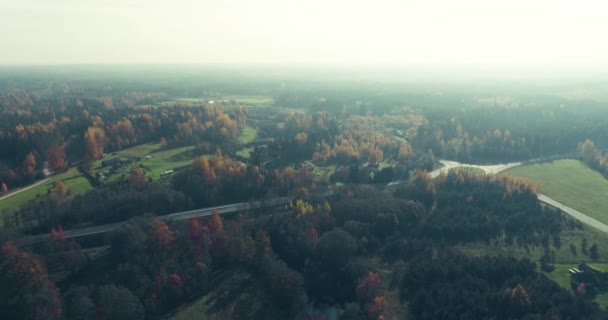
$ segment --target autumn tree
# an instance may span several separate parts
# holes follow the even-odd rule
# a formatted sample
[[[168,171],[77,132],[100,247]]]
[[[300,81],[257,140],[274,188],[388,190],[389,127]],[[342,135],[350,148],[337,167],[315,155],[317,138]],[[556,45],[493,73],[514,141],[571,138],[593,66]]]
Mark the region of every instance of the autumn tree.
[[[160,142],[161,149],[162,148],[166,148],[167,146],[167,141],[165,137],[161,137]]]
[[[159,219],[157,219],[152,222],[151,227],[151,233],[154,240],[157,246],[162,248],[167,247],[174,241],[174,237],[172,232],[165,222]]]
[[[62,242],[66,239],[64,231],[61,225],[58,225],[57,228],[58,229],[52,228],[51,233],[50,235],[52,240],[56,242]]]
[[[2,193],[6,193],[8,192],[8,188],[6,184],[7,183],[2,183],[1,186],[1,191]]]
[[[24,171],[27,175],[32,176],[35,174],[36,164],[36,159],[33,153],[31,152],[29,153],[28,153],[23,162]]]
[[[67,196],[68,192],[66,186],[59,180],[54,183],[55,193],[62,198]]]
[[[298,218],[303,217],[301,216],[309,215],[314,213],[314,207],[309,203],[301,199],[297,199],[295,204],[291,203],[290,205],[292,209],[296,212]]]
[[[128,178],[128,182],[130,186],[142,186],[146,184],[147,182],[147,178],[146,178],[144,170],[140,167],[132,167]]]
[[[592,140],[587,139],[584,143],[579,143],[578,147],[578,151],[581,156],[585,162],[591,162],[594,160],[596,152],[596,148]]]
[[[261,231],[263,230],[259,230],[256,232],[255,239],[255,246],[256,256],[265,256],[270,254],[271,250],[271,243],[270,239],[266,233],[267,232]]]
[[[410,158],[412,150],[411,151],[411,147],[407,142],[403,142],[400,147],[397,159],[400,163],[404,163]]]
[[[378,296],[373,299],[373,300],[368,310],[368,315],[370,320],[374,320],[383,319],[386,311],[388,307],[388,304],[386,300],[383,296]]]
[[[201,222],[201,218],[199,217],[195,217],[189,221],[188,228],[188,238],[190,241],[194,241],[201,238],[205,233],[209,231],[207,226],[204,226]]]
[[[361,280],[357,286],[356,291],[357,297],[362,301],[371,301],[375,297],[379,295],[382,287],[382,281],[380,275],[376,272],[370,271],[366,277]]]
[[[92,165],[94,161],[100,159],[104,152],[104,146],[106,142],[105,132],[102,128],[98,127],[89,127],[85,133],[84,137],[85,137],[86,150],[85,161],[90,169],[92,169]]]
[[[294,138],[294,139],[299,146],[302,146],[306,144],[308,139],[307,133],[301,132],[297,134],[296,134]]]
[[[61,318],[62,310],[59,291],[48,277],[48,275],[42,263],[42,261],[32,254],[21,250],[11,243],[8,242],[3,244],[0,250],[0,314],[3,319],[24,319],[47,320],[57,319]]]
[[[212,234],[217,234],[223,232],[223,223],[218,211],[217,210],[213,210],[212,214],[211,219],[209,222],[209,229]]]
[[[63,145],[52,145],[47,151],[47,159],[50,167],[53,171],[58,172],[63,171],[67,167],[67,163],[66,158],[65,149]]]

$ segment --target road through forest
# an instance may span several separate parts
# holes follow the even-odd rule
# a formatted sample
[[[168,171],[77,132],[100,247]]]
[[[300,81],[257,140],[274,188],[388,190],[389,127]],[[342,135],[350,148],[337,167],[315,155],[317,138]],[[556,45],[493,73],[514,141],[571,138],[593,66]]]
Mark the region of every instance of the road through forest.
[[[538,199],[540,202],[560,210],[575,219],[602,232],[608,233],[608,225],[601,222],[579,211],[557,201],[543,194],[538,194]],[[442,173],[446,173],[451,169],[459,167],[471,167],[480,169],[489,174],[496,174],[521,165],[525,163],[517,162],[503,164],[489,165],[479,165],[465,164],[453,161],[441,160],[440,163],[444,165],[443,167],[433,171],[430,174],[432,178],[435,178]]]

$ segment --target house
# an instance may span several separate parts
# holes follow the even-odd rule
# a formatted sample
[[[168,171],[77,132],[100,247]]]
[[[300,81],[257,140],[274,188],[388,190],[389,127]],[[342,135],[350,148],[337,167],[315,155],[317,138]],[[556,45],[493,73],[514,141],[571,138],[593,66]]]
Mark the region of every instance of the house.
[[[608,292],[608,273],[597,270],[588,265],[583,263],[576,268],[568,269],[571,276],[571,284],[574,291],[581,284],[579,283],[584,283],[588,294],[599,294]]]
[[[101,164],[102,167],[112,167],[123,164],[120,158],[113,158],[115,159],[106,160],[102,161]]]
[[[161,178],[168,175],[172,174],[175,171],[173,170],[166,170],[168,171],[161,172],[160,175]]]

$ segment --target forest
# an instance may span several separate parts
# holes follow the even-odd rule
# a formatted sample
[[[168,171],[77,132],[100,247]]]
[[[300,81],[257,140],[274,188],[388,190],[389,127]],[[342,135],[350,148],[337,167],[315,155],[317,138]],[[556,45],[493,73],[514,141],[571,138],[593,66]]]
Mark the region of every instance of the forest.
[[[538,200],[543,185],[509,175],[455,169],[438,172],[444,159],[479,165],[573,157],[607,177],[608,125],[602,103],[522,92],[506,95],[496,88],[480,90],[449,87],[441,94],[430,84],[404,88],[402,83],[371,84],[334,76],[344,82],[306,80],[310,74],[289,75],[251,71],[257,81],[230,70],[202,69],[191,75],[182,70],[116,71],[82,70],[76,67],[52,74],[45,68],[0,73],[0,202],[15,201],[0,214],[0,319],[177,319],[192,306],[205,305],[194,317],[201,319],[605,319],[607,306],[598,304],[596,291],[584,287],[566,288],[550,276],[557,263],[556,251],[572,243],[571,235],[588,230],[580,222]],[[592,237],[584,255],[598,263],[603,243]],[[52,186],[19,203],[16,195],[49,180]],[[90,188],[79,193],[69,182],[79,178]],[[248,209],[223,212],[235,204],[248,204]],[[163,162],[160,174],[150,168],[152,161]],[[71,169],[79,175],[61,180],[57,178]],[[186,219],[171,219],[184,212],[194,215]],[[491,252],[492,245],[509,251]],[[487,248],[473,253],[462,248]]]

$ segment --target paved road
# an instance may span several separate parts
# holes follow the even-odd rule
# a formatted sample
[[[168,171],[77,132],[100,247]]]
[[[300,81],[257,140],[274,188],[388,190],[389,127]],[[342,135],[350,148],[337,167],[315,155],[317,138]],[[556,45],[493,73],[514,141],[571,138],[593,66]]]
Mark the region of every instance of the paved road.
[[[605,224],[577,210],[567,206],[543,194],[538,194],[538,200],[543,203],[551,206],[560,210],[575,219],[580,221],[585,224],[603,232],[608,233],[608,225]],[[518,162],[490,165],[477,165],[461,163],[455,161],[443,160],[439,160],[443,165],[443,167],[433,171],[430,174],[432,178],[436,178],[442,173],[446,173],[451,169],[459,167],[471,167],[480,169],[487,173],[496,174],[521,165],[524,163]],[[402,181],[397,181],[388,184],[387,186],[390,186],[402,183]]]
[[[521,165],[524,163],[520,162],[515,162],[502,164],[488,165],[480,165],[460,163],[455,161],[443,160],[438,161],[445,166],[429,173],[433,179],[438,176],[442,173],[447,173],[451,169],[459,167],[467,167],[480,169],[489,174],[496,174]]]
[[[37,182],[33,184],[26,187],[20,189],[14,192],[8,194],[4,196],[0,197],[0,200],[3,200],[10,197],[25,191],[35,187],[46,182],[50,179],[50,177],[45,179],[44,179]]]
[[[167,221],[178,221],[190,219],[195,217],[210,216],[215,209],[221,214],[242,211],[256,208],[276,206],[288,203],[292,199],[285,197],[265,201],[245,202],[192,210],[177,212],[157,217],[158,218]],[[117,229],[128,222],[119,222],[110,224],[74,229],[64,231],[66,238],[73,238],[110,232]],[[30,236],[14,241],[20,244],[31,244],[47,240],[50,234],[42,234],[40,235]]]
[[[539,194],[538,197],[539,201],[546,204],[558,209],[567,214],[573,218],[578,220],[594,228],[603,232],[608,233],[608,225],[605,224],[593,218],[588,216],[581,212],[567,206],[543,194]]]

